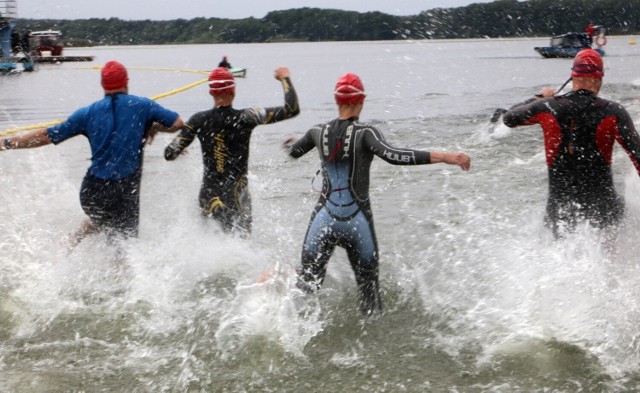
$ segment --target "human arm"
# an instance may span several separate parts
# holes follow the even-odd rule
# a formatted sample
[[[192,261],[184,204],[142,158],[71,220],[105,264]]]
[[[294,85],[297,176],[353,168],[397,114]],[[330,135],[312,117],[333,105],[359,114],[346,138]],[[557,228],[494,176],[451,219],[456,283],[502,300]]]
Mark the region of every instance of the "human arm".
[[[158,132],[172,133],[178,131],[184,126],[184,122],[179,115],[171,126],[166,126],[159,122],[153,122],[147,131],[145,143],[150,145],[153,141]]]
[[[296,140],[296,138],[292,136],[287,137],[282,144],[283,148],[287,150],[289,156],[293,158],[298,158],[302,156],[314,148],[319,142],[320,135],[322,130],[322,126],[318,125],[310,129],[305,134],[302,138]]]
[[[545,110],[540,106],[543,101],[551,99],[548,97],[537,95],[536,96],[513,106],[504,113],[502,118],[505,125],[511,128],[519,126],[536,124],[538,122],[534,119],[534,115]],[[542,92],[539,94],[548,94],[548,90],[547,92]]]
[[[443,163],[460,166],[463,170],[468,171],[470,168],[470,157],[464,153],[458,152],[432,152],[421,150],[402,148],[397,148],[388,144],[380,131],[373,127],[371,127],[365,131],[365,142],[372,152],[387,162],[396,165],[419,165],[426,164]]]
[[[284,106],[264,108],[252,108],[243,113],[244,120],[255,125],[270,124],[294,117],[300,113],[299,103],[296,91],[290,79],[290,73],[288,67],[280,66],[274,72],[274,78],[281,82],[284,92],[285,101]]]
[[[640,137],[637,132],[632,118],[626,110],[619,104],[616,104],[617,119],[616,123],[617,129],[616,138],[617,142],[621,145],[628,155],[634,166],[638,174],[640,175]]]
[[[164,155],[165,159],[170,161],[176,159],[192,142],[196,136],[196,132],[193,127],[189,124],[184,125],[181,131],[165,149]]]
[[[439,163],[441,162],[452,165],[458,165],[462,170],[466,171],[470,170],[471,161],[470,157],[466,154],[461,152],[430,152],[431,163]]]
[[[0,150],[20,149],[31,148],[47,145],[52,143],[46,128],[42,128],[20,135],[2,139],[0,146]]]
[[[290,152],[292,145],[297,141],[297,137],[296,137],[292,135],[287,135],[283,140],[281,143],[281,148],[286,151]]]

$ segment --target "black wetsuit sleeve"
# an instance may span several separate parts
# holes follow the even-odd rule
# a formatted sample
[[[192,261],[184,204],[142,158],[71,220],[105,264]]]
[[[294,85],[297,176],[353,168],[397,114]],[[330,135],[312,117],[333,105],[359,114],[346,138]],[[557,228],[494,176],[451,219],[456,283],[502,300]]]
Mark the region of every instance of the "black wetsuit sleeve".
[[[388,144],[380,131],[373,127],[369,127],[364,130],[364,141],[369,150],[373,152],[377,156],[389,163],[395,165],[416,165],[431,164],[430,153],[427,151],[410,149],[406,148],[397,148]]]
[[[505,125],[512,128],[523,125],[529,125],[533,124],[530,120],[537,111],[537,107],[542,100],[539,100],[535,98],[531,98],[521,103],[515,105],[508,110],[503,114],[503,121]]]
[[[164,156],[166,160],[175,160],[181,153],[185,148],[189,146],[194,139],[196,135],[197,131],[192,124],[190,118],[190,121],[185,125],[177,136],[173,140],[165,149]]]
[[[632,119],[628,112],[620,105],[617,105],[616,110],[618,123],[617,124],[618,134],[617,139],[618,143],[622,146],[627,153],[635,167],[636,171],[640,174],[640,137],[637,132]]]
[[[311,150],[316,146],[316,141],[321,130],[321,126],[316,126],[311,129],[301,138],[292,145],[289,152],[289,155],[294,158],[298,158],[302,156]]]
[[[289,78],[283,78],[281,81],[283,87],[285,102],[283,106],[264,108],[253,108],[246,110],[243,114],[243,120],[247,123],[255,125],[270,124],[291,118],[299,114],[300,112],[299,104],[297,94]]]

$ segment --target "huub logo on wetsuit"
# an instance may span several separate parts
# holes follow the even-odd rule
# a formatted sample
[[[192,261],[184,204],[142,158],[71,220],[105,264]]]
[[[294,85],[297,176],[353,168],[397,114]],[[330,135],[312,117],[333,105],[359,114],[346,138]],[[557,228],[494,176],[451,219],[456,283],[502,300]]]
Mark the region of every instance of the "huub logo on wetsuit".
[[[412,156],[407,154],[403,154],[386,150],[383,153],[384,157],[385,156],[390,160],[399,162],[410,163],[413,158]]]

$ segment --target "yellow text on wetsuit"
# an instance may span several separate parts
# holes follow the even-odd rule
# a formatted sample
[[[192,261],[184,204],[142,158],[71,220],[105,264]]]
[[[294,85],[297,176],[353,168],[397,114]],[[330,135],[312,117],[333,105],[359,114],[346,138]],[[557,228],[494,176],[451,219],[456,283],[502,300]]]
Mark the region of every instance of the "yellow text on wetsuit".
[[[216,143],[214,150],[214,155],[216,163],[216,170],[220,173],[224,173],[225,168],[225,164],[227,155],[225,151],[226,149],[224,138],[220,133],[214,136]]]

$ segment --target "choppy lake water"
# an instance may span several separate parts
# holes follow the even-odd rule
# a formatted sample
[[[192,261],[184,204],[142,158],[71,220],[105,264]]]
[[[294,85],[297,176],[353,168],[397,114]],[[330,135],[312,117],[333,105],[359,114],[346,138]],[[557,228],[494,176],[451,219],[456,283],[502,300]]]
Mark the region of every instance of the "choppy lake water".
[[[84,218],[77,195],[89,158],[89,144],[80,136],[60,145],[0,153],[0,236],[0,390],[8,392],[131,391],[284,392],[419,392],[640,391],[640,283],[638,234],[640,229],[640,180],[621,148],[613,155],[616,186],[627,202],[627,214],[613,255],[602,248],[599,234],[584,228],[565,240],[554,242],[543,224],[547,185],[542,136],[539,127],[512,129],[488,123],[494,109],[519,102],[546,86],[560,86],[570,75],[571,60],[540,58],[532,47],[546,45],[548,39],[387,42],[301,43],[80,48],[66,54],[95,55],[95,62],[41,65],[37,72],[0,78],[0,130],[60,119],[101,96],[98,66],[114,58],[130,68],[130,93],[151,97],[205,78],[188,70],[210,70],[226,54],[233,65],[248,68],[248,76],[237,81],[236,107],[281,105],[282,89],[272,76],[276,65],[289,65],[303,112],[294,119],[254,130],[249,182],[253,198],[254,231],[250,241],[221,235],[215,223],[200,219],[196,201],[201,175],[200,147],[197,142],[177,162],[166,162],[161,155],[171,136],[161,135],[147,148],[143,178],[140,238],[125,242],[126,266],[114,267],[115,253],[102,236],[90,237],[69,253],[63,240]],[[285,134],[301,135],[311,126],[336,117],[332,94],[335,79],[348,70],[362,76],[368,96],[361,119],[375,123],[394,145],[433,150],[463,150],[473,157],[470,174],[449,166],[395,167],[375,159],[372,169],[372,201],[381,256],[381,285],[385,313],[369,320],[358,313],[355,283],[344,250],[338,249],[331,261],[324,287],[317,296],[305,296],[291,286],[290,267],[298,260],[310,213],[317,197],[309,183],[319,165],[315,152],[295,161],[287,159],[278,146]],[[639,119],[640,46],[629,45],[629,37],[609,37],[603,96],[623,103],[635,119]],[[159,100],[185,118],[212,105],[205,84]],[[255,278],[277,263],[278,275],[259,285]]]

